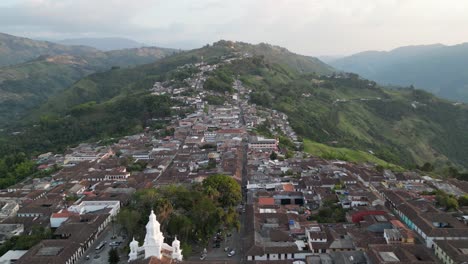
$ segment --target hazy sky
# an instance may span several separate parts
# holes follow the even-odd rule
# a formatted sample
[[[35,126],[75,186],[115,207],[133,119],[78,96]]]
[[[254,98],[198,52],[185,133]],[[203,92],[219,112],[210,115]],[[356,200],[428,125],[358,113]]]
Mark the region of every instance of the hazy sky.
[[[468,41],[468,0],[286,0],[38,0],[0,0],[0,31],[11,34],[44,39],[59,39],[77,37],[126,37],[142,42],[161,46],[183,48],[193,48],[222,39],[237,40],[253,43],[266,42],[282,46],[298,53],[317,56],[322,55],[348,54],[371,49],[386,50],[405,45],[440,43],[452,45]]]

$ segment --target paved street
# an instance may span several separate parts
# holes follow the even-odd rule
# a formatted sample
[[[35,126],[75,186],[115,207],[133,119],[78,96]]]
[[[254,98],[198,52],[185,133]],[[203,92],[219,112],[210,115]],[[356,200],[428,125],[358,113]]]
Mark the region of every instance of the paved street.
[[[240,233],[233,229],[231,237],[226,237],[220,244],[220,248],[213,248],[213,243],[211,240],[206,248],[207,254],[206,260],[228,260],[235,261],[239,263],[241,259],[240,249],[242,245],[241,244],[242,239],[241,238]],[[188,259],[193,260],[199,260],[200,256],[203,252],[203,248],[197,248],[193,247],[193,256]],[[236,253],[233,257],[227,257],[228,252],[223,251],[228,246],[230,250],[235,249]]]
[[[115,239],[111,239],[112,235],[113,235],[112,224],[108,224],[110,225],[103,231],[100,236],[94,243],[83,255],[78,262],[80,264],[108,264],[108,253],[111,248],[109,245],[110,242],[115,241],[123,241],[123,238],[119,236]],[[105,246],[100,253],[96,253],[95,247],[98,245],[103,241],[107,241]],[[90,259],[88,261],[85,257],[89,255]],[[117,234],[118,229],[116,225],[115,229]],[[119,247],[119,248],[124,246],[123,242]],[[121,260],[126,256],[120,256]],[[95,256],[99,256],[99,258],[95,258]]]

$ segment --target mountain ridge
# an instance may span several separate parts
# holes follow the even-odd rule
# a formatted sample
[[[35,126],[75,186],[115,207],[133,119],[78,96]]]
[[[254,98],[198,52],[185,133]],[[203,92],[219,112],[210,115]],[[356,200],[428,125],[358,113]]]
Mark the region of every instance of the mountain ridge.
[[[451,46],[440,44],[401,47],[388,51],[370,51],[362,52],[329,62],[331,65],[340,70],[350,72],[354,72],[366,78],[374,80],[384,85],[415,86],[433,93],[441,97],[453,100],[468,102],[468,74],[465,69],[468,67],[468,43],[463,43]]]
[[[105,51],[117,50],[147,47],[152,45],[147,45],[143,43],[138,42],[131,39],[119,37],[106,37],[104,38],[73,38],[54,41],[53,42],[64,45],[82,46],[86,46],[98,49],[98,50]]]

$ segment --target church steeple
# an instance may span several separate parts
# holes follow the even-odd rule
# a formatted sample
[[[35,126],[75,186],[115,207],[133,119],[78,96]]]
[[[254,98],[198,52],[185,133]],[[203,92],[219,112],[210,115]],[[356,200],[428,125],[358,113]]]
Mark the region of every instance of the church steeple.
[[[138,251],[138,243],[133,236],[133,239],[131,243],[130,244],[130,250],[129,257],[129,261],[135,260],[137,259]]]
[[[154,256],[161,260],[161,256],[162,257],[161,253],[161,249],[164,242],[164,237],[160,229],[160,224],[157,220],[153,210],[152,209],[149,218],[149,220],[146,226],[146,234],[144,244],[143,246],[145,250],[145,258],[150,258],[148,257]]]
[[[149,216],[149,220],[146,226],[146,234],[142,248],[138,246],[138,243],[134,238],[130,245],[129,263],[138,258],[138,252],[145,251],[145,259],[153,256],[159,259],[162,259],[162,249],[171,253],[165,255],[165,257],[171,258],[179,261],[183,260],[182,251],[180,248],[180,242],[175,238],[171,246],[165,243],[163,234],[160,229],[161,227],[160,223],[157,220],[153,210],[152,209]]]
[[[172,258],[177,260],[182,261],[183,257],[182,254],[182,250],[180,248],[180,242],[177,238],[177,236],[175,236],[174,241],[172,243],[173,252],[172,253]]]

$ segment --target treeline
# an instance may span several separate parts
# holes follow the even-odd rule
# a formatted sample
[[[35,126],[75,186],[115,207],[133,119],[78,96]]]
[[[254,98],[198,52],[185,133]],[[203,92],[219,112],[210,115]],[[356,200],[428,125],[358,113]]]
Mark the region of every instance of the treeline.
[[[234,80],[232,76],[232,73],[223,69],[217,69],[208,77],[204,84],[205,89],[221,93],[226,93],[224,92],[232,93],[234,92],[234,88],[232,86]]]
[[[36,164],[32,161],[28,159],[24,153],[20,153],[14,154],[7,155],[0,159],[0,189],[3,189],[16,183],[24,179],[32,174],[36,172]]]
[[[155,96],[144,93],[139,93],[126,97],[121,97],[105,103],[100,104],[93,102],[88,102],[74,107],[64,116],[47,115],[40,118],[39,122],[32,127],[28,127],[18,135],[13,136],[9,136],[9,141],[5,140],[1,146],[0,154],[4,154],[12,152],[38,153],[47,151],[62,152],[69,146],[76,144],[83,141],[104,139],[106,138],[126,135],[141,132],[143,128],[151,124],[151,119],[169,117],[172,113],[171,108],[175,103],[167,96]]]
[[[185,258],[191,253],[190,243],[199,243],[206,244],[212,235],[220,229],[224,232],[228,232],[233,228],[240,228],[240,223],[236,210],[236,206],[241,202],[241,187],[232,177],[224,175],[213,175],[204,180],[202,184],[195,184],[188,187],[182,186],[169,186],[156,189],[146,189],[137,191],[133,197],[131,205],[127,208],[122,209],[118,217],[118,220],[124,230],[130,237],[135,236],[139,241],[143,241],[145,233],[145,229],[150,211],[154,209],[157,219],[161,224],[162,231],[169,236],[170,240],[176,236],[182,243],[182,247]]]
[[[10,250],[27,250],[29,249],[44,239],[48,239],[52,238],[52,232],[50,228],[46,228],[41,226],[33,226],[31,232],[28,234],[23,234],[18,236],[14,236],[3,243],[0,247],[0,255],[3,255]]]

